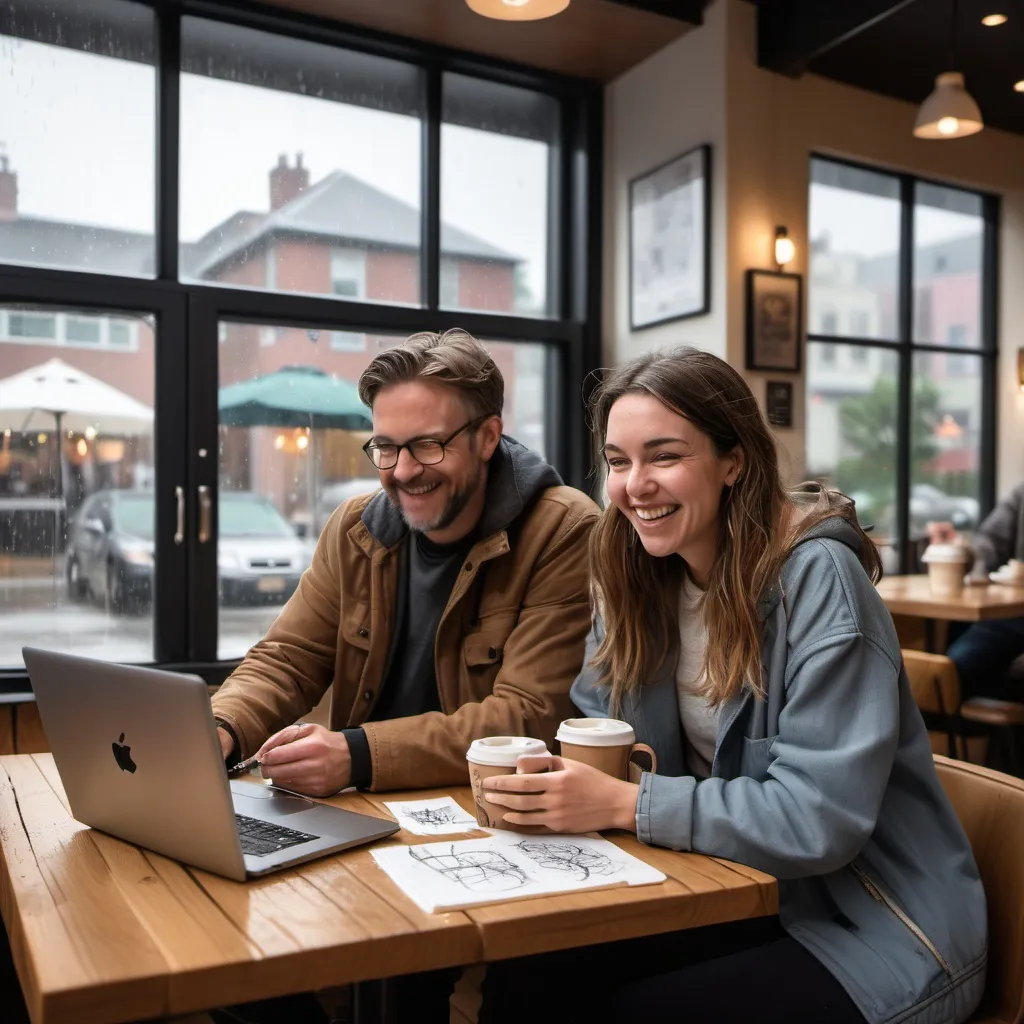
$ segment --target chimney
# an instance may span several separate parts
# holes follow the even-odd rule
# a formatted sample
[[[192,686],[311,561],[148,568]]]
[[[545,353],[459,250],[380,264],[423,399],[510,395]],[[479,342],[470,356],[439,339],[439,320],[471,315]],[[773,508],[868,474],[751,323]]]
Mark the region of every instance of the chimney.
[[[289,167],[286,155],[280,154],[277,166],[270,171],[270,207],[272,211],[277,210],[293,200],[309,187],[309,171],[303,165],[301,152],[296,155],[296,162],[294,167]]]
[[[9,161],[6,153],[0,153],[0,221],[9,221],[17,218],[17,199],[18,193],[17,174],[9,169]]]

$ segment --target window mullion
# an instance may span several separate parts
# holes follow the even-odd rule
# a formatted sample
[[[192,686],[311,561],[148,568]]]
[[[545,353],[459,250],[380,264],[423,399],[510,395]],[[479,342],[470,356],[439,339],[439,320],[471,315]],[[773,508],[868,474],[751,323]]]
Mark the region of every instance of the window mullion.
[[[903,175],[900,179],[901,216],[899,264],[899,314],[898,337],[901,344],[898,377],[896,505],[896,529],[899,540],[899,556],[900,572],[907,573],[911,567],[910,508],[913,381],[913,356],[911,347],[913,327],[914,195],[913,179]]]

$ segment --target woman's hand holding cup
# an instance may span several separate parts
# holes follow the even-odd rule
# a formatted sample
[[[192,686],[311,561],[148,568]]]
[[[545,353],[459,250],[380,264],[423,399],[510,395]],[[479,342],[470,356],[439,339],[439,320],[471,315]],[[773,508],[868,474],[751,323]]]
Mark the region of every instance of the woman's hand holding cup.
[[[635,815],[638,785],[615,778],[593,766],[551,754],[519,756],[517,764],[517,773],[513,775],[496,775],[482,781],[484,800],[498,811],[504,822],[513,827],[543,826],[555,833],[579,833],[614,828],[636,832]]]

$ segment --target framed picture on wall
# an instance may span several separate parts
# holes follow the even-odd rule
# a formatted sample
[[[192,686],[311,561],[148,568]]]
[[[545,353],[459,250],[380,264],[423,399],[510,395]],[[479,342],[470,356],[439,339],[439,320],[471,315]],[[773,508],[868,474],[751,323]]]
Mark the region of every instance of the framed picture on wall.
[[[752,269],[747,271],[746,288],[746,369],[799,372],[801,367],[802,337],[802,278],[798,274]]]
[[[629,259],[630,323],[633,330],[708,313],[710,306],[710,233],[709,210],[710,178],[710,146],[704,145],[687,152],[629,182]]]

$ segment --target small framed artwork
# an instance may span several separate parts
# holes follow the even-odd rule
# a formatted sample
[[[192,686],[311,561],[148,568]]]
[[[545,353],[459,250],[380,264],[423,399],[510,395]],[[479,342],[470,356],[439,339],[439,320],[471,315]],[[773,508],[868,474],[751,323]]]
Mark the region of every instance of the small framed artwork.
[[[767,421],[770,425],[785,428],[792,428],[793,385],[791,381],[771,381],[766,381],[766,400],[765,404]]]
[[[709,209],[711,148],[704,144],[630,181],[629,186],[629,271],[631,328],[635,330],[707,313],[710,307],[710,232]]]
[[[746,363],[746,369],[799,372],[801,367],[802,339],[802,278],[798,274],[752,269],[747,271]]]

